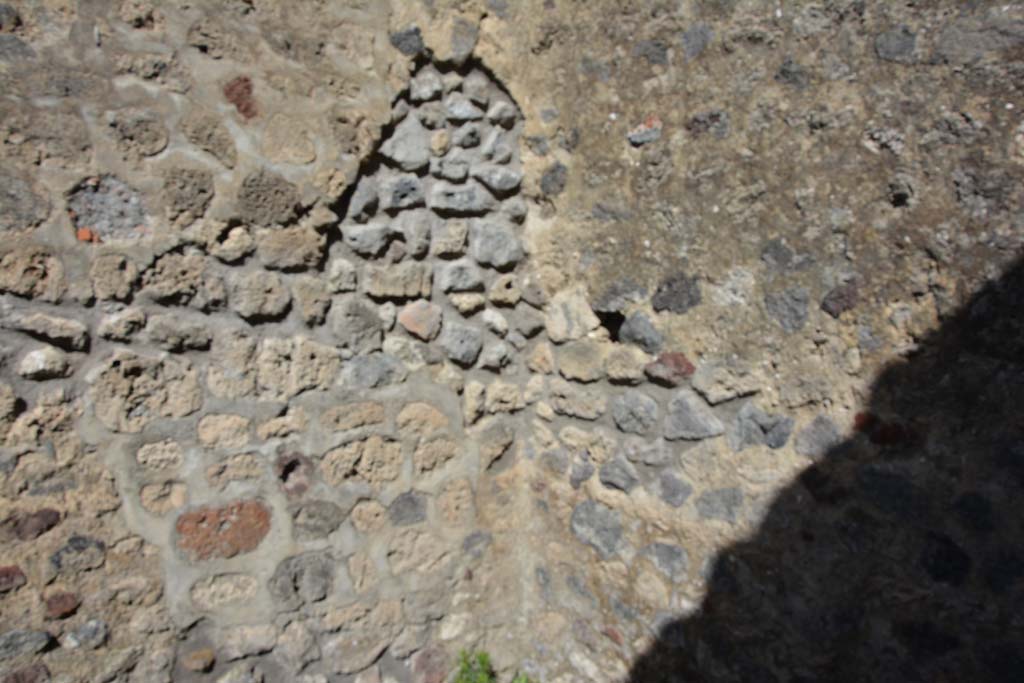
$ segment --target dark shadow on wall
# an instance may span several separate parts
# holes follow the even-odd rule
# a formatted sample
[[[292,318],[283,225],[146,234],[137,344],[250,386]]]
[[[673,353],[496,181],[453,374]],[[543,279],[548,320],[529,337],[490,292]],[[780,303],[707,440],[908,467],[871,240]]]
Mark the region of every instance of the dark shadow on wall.
[[[916,355],[885,368],[873,386],[869,410],[858,415],[849,437],[834,446],[777,497],[754,539],[728,547],[715,561],[706,598],[696,614],[663,625],[654,646],[633,664],[630,683],[693,681],[891,681],[895,682],[1024,681],[1024,261],[1019,261],[1004,277],[979,292],[922,344]]]

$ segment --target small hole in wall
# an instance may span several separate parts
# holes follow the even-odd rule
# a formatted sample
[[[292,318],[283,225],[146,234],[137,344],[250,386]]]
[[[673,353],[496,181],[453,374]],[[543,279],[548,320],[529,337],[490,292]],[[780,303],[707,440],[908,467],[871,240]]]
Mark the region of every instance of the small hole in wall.
[[[290,477],[301,467],[301,462],[297,459],[292,459],[285,462],[281,470],[280,479],[283,483],[288,484]]]
[[[621,313],[616,311],[608,312],[596,312],[601,324],[601,326],[608,330],[611,341],[618,342],[620,330],[625,320],[625,316]]]

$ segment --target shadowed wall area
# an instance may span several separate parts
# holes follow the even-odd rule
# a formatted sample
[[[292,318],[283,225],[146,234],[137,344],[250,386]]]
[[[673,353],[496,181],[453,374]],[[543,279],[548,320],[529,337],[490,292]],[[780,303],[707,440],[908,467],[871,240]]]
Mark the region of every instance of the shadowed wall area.
[[[630,682],[695,681],[1019,681],[1024,679],[1024,549],[1021,544],[1024,516],[1020,503],[1024,474],[1024,266],[1019,262],[999,280],[986,286],[907,358],[884,369],[873,388],[868,411],[858,414],[850,433],[778,495],[757,534],[724,550],[715,561],[706,599],[694,615],[663,624],[656,644],[633,664]]]

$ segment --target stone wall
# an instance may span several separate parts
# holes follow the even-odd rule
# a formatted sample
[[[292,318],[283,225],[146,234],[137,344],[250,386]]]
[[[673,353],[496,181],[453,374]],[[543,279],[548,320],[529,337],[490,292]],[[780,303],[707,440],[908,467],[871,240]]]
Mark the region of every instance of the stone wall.
[[[0,668],[7,681],[436,682],[446,679],[461,649],[486,649],[504,676],[521,669],[540,681],[624,680],[667,622],[699,610],[721,548],[753,535],[781,490],[862,426],[875,370],[919,348],[930,331],[1019,250],[1020,128],[988,100],[1001,53],[1024,42],[1019,21],[990,12],[957,19],[947,7],[909,15],[922,33],[863,3],[839,2],[789,15],[746,2],[671,10],[659,4],[479,3],[125,2],[16,2],[0,5],[0,534]],[[971,77],[976,100],[903,130],[898,108],[922,105],[916,65],[929,60],[938,80]],[[929,163],[931,149],[965,145],[963,157]],[[845,48],[828,52],[831,32]]]

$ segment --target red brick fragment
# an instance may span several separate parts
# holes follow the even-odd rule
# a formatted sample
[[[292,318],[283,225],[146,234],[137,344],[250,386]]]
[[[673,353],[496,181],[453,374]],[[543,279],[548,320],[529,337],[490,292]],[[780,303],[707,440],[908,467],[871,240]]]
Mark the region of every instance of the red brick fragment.
[[[269,532],[271,512],[265,504],[258,500],[238,500],[221,507],[205,506],[181,515],[176,522],[177,546],[190,561],[199,561],[216,558],[229,558],[254,550]]]
[[[644,369],[645,373],[653,382],[672,387],[678,386],[695,372],[695,367],[682,352],[666,352],[659,355],[655,361],[646,365]]]
[[[61,515],[57,510],[50,508],[44,508],[35,512],[29,513],[16,513],[5,520],[3,526],[7,532],[11,533],[18,539],[24,541],[34,540],[56,526],[61,521]]]
[[[81,604],[81,600],[76,594],[66,591],[62,591],[49,595],[45,600],[46,617],[49,619],[63,619],[73,615]]]
[[[6,593],[16,589],[25,584],[27,580],[23,572],[19,566],[13,565],[0,566],[0,593]]]
[[[234,105],[241,116],[247,120],[255,117],[258,113],[258,109],[255,101],[253,97],[253,84],[250,78],[246,76],[238,76],[229,82],[224,86],[223,91],[225,98]]]

